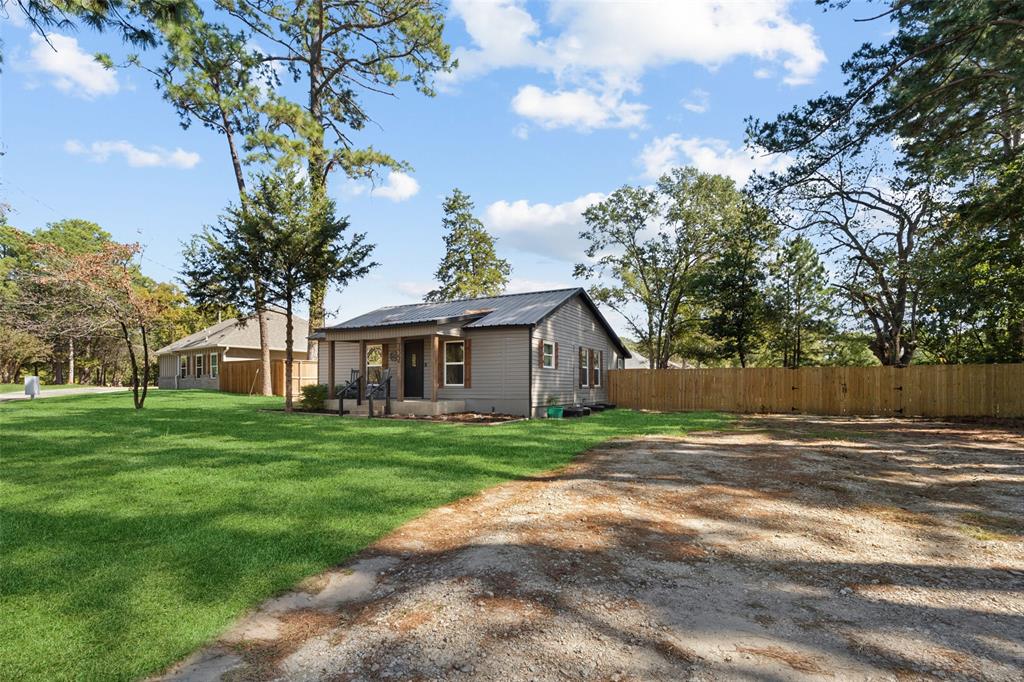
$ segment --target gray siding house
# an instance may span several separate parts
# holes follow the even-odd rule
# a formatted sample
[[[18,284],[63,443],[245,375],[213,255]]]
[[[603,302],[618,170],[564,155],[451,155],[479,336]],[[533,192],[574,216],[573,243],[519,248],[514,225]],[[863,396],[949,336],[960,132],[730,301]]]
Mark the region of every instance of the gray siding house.
[[[234,318],[229,319],[178,340],[156,351],[159,363],[158,386],[162,389],[175,389],[198,388],[218,390],[220,386],[220,370],[224,363],[259,360],[260,350],[258,322],[254,316],[240,321]],[[269,344],[272,361],[285,359],[285,314],[270,310],[267,314]],[[293,316],[293,340],[294,360],[304,360],[307,356],[308,321]]]
[[[362,392],[366,382],[376,383],[385,369],[391,368],[392,409],[395,413],[431,415],[465,411],[541,416],[549,404],[567,405],[607,401],[606,370],[619,366],[630,354],[582,287],[426,304],[414,304],[381,308],[336,325],[318,330],[311,338],[318,343],[318,381],[329,386],[328,409],[337,409],[334,388],[347,382],[353,370],[359,374]]]

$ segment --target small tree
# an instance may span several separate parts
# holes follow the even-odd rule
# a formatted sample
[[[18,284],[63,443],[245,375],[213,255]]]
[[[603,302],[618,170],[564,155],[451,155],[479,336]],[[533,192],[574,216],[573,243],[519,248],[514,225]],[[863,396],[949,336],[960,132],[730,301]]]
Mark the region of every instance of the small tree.
[[[737,358],[741,367],[746,367],[753,352],[763,339],[767,320],[767,304],[764,287],[767,265],[765,257],[773,248],[779,232],[763,210],[747,202],[743,208],[741,222],[734,231],[726,236],[722,252],[710,265],[698,281],[699,296],[710,311],[703,325],[707,335],[719,342],[719,353],[722,358]]]
[[[245,208],[229,206],[220,217],[216,226],[206,228],[199,234],[194,236],[184,251],[184,263],[181,280],[191,300],[202,308],[233,308],[244,316],[255,316],[259,325],[261,370],[261,395],[272,395],[271,360],[268,338],[267,309],[269,301],[266,281],[272,274],[271,257],[264,242],[254,237],[247,224],[251,217]]]
[[[829,282],[827,273],[813,244],[804,236],[796,236],[785,243],[773,265],[768,294],[772,320],[771,346],[781,357],[782,364],[787,367],[799,367],[806,363],[813,343],[834,327],[829,318],[833,311],[833,292]]]
[[[250,210],[245,213],[242,223],[242,236],[258,252],[266,255],[268,270],[266,280],[268,300],[276,301],[285,308],[286,321],[285,411],[292,412],[293,314],[295,307],[312,283],[325,281],[341,286],[364,276],[377,264],[368,260],[375,246],[365,243],[365,234],[355,234],[346,240],[344,235],[349,226],[347,218],[336,218],[334,201],[325,199],[293,170],[285,174],[259,176],[251,199]]]
[[[483,223],[473,215],[474,204],[468,195],[456,188],[443,204],[444,217],[442,223],[446,232],[444,236],[445,254],[435,273],[435,278],[441,286],[428,293],[424,300],[428,302],[436,302],[498,295],[506,288],[511,270],[509,263],[497,256],[495,249],[495,239],[487,232]]]

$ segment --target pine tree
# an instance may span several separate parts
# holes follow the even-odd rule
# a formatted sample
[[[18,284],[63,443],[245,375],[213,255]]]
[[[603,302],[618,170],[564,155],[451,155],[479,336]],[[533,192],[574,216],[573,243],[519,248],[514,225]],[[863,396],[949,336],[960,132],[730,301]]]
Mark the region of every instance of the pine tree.
[[[445,230],[445,253],[435,273],[435,278],[441,285],[427,294],[424,301],[435,302],[499,295],[507,285],[511,269],[507,261],[497,256],[495,248],[495,240],[486,230],[484,224],[473,215],[474,204],[468,195],[456,188],[443,204],[444,217],[442,222]]]
[[[787,241],[774,265],[773,279],[770,296],[773,315],[776,325],[772,346],[781,356],[783,366],[795,368],[808,363],[814,341],[830,327],[829,317],[832,310],[832,292],[826,271],[813,244],[806,237],[798,236]]]

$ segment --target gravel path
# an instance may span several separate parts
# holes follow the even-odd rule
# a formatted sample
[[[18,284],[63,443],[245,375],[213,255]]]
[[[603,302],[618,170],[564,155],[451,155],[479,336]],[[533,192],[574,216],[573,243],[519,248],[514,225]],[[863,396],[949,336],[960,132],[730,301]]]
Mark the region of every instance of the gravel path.
[[[487,680],[964,679],[1019,680],[1024,678],[1024,432],[1003,427],[892,420],[768,417],[746,419],[737,431],[606,444],[550,477],[506,484],[410,522],[344,566],[306,581],[300,589],[265,604],[210,646],[173,669],[166,679],[285,680]]]

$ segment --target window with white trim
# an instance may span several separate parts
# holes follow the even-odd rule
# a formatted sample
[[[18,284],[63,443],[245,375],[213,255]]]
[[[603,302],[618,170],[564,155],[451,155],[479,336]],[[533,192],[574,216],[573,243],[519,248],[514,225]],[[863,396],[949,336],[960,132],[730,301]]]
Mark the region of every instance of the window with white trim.
[[[601,372],[603,365],[603,351],[594,351],[594,356],[595,360],[594,367],[594,387],[602,387],[602,379]]]
[[[379,344],[366,346],[366,361],[367,383],[374,384],[380,383],[383,372],[383,346]]]
[[[211,352],[209,360],[210,362],[210,377],[217,378],[219,374],[219,357],[217,352]]]
[[[183,355],[179,357],[179,368],[180,366],[179,374],[181,378],[188,378],[188,359],[187,355]]]
[[[444,385],[460,387],[464,386],[465,376],[465,345],[463,341],[446,341],[444,351]]]
[[[195,378],[201,378],[203,374],[204,360],[203,362],[204,357],[203,354],[197,354],[194,356],[195,368]]]
[[[579,387],[589,387],[589,350],[581,346],[578,353],[579,359]]]
[[[554,342],[543,341],[542,350],[542,368],[554,368],[555,362],[554,358],[555,354],[555,346]]]

